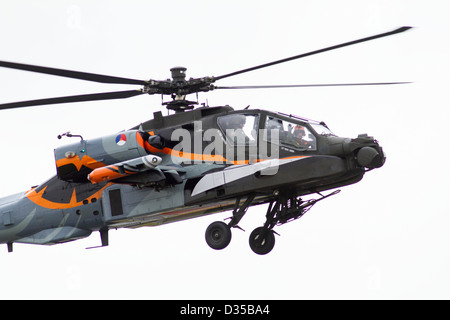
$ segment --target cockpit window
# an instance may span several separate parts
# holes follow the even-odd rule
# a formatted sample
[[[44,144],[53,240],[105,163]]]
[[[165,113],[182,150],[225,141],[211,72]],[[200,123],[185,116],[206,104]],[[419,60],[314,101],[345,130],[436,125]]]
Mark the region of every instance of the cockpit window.
[[[233,145],[256,145],[257,141],[257,136],[259,121],[258,122],[259,117],[254,114],[232,114],[230,115],[218,117],[218,122],[219,126],[225,135],[228,142]]]
[[[316,139],[307,126],[292,122],[269,116],[266,119],[264,134],[264,139],[269,142],[296,149],[301,150],[316,150]]]
[[[328,128],[324,125],[320,123],[311,123],[311,125],[316,132],[320,135],[326,135],[324,136],[334,135],[329,128]]]

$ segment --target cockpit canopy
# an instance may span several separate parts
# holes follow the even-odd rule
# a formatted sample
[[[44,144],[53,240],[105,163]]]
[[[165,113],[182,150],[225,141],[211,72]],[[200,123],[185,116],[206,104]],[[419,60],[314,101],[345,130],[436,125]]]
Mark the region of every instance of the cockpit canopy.
[[[310,150],[312,151],[317,150],[317,135],[333,135],[333,133],[327,128],[325,124],[313,121],[280,114],[253,111],[246,113],[234,113],[217,117],[217,123],[228,143],[232,145],[256,145],[258,138],[279,145],[279,146],[301,151]]]

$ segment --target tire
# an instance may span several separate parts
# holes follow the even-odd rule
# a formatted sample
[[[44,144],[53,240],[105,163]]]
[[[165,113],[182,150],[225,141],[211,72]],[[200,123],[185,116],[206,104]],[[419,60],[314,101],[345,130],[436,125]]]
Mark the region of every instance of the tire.
[[[205,233],[205,239],[207,243],[212,249],[219,250],[223,249],[229,245],[232,236],[230,227],[225,223],[220,221],[216,221],[209,225]]]
[[[250,247],[256,254],[263,255],[269,253],[273,248],[275,244],[275,238],[274,234],[272,230],[267,230],[262,241],[259,238],[261,230],[262,232],[263,227],[259,227],[254,230],[251,234],[249,240]]]

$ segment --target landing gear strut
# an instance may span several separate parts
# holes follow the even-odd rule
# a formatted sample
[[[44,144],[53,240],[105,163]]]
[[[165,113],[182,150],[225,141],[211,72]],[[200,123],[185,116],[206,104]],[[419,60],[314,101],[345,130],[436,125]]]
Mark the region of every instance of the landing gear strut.
[[[266,221],[263,227],[256,228],[251,234],[249,241],[251,249],[256,253],[261,255],[269,253],[273,248],[275,244],[275,239],[274,235],[275,231],[271,230],[277,225],[281,225],[297,219],[301,217],[317,202],[340,192],[340,190],[336,190],[330,194],[325,196],[318,193],[322,198],[308,200],[304,201],[296,195],[289,195],[286,193],[280,193],[278,197],[270,202],[266,215]]]
[[[205,233],[205,239],[208,245],[212,248],[218,250],[225,249],[223,248],[227,247],[231,240],[231,227],[242,229],[237,225],[244,215],[255,197],[252,193],[245,201],[240,207],[241,198],[239,196],[236,200],[235,206],[233,211],[233,215],[230,222],[226,224],[220,221],[216,221],[209,225]]]

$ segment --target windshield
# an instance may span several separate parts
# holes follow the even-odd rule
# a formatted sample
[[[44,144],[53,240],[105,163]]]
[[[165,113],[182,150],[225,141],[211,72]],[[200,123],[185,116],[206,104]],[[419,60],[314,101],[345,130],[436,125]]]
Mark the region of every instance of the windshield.
[[[335,136],[325,125],[317,123],[310,123],[310,124],[316,132],[320,135],[324,135],[326,136],[331,135]]]

